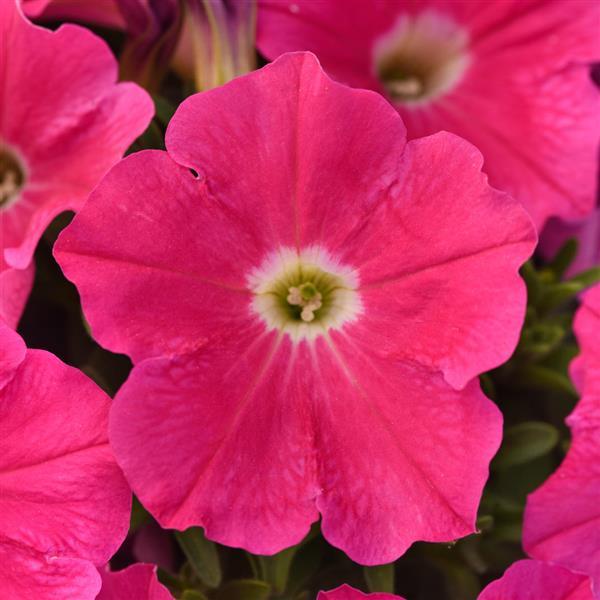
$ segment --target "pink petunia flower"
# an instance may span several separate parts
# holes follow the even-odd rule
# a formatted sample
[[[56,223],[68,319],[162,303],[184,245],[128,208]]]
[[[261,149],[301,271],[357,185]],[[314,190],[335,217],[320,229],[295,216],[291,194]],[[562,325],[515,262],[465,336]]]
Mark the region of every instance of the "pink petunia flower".
[[[47,225],[60,212],[79,208],[100,178],[122,155],[125,150],[147,125],[153,113],[152,101],[144,91],[130,83],[117,84],[117,63],[104,42],[83,28],[67,24],[54,32],[34,26],[24,18],[14,0],[0,0],[0,7],[0,135],[0,282],[2,286],[0,310],[13,325],[30,289],[32,273],[5,275],[7,268],[24,269],[29,267],[36,244]]]
[[[20,337],[4,324],[0,324],[0,562],[0,587],[2,600],[20,600],[31,597],[37,600],[94,599],[100,588],[100,578],[95,566],[105,564],[121,543],[128,530],[131,496],[130,491],[108,445],[107,432],[110,399],[81,372],[64,364],[47,352],[26,349]]]
[[[488,585],[479,596],[477,600],[593,600],[589,578],[571,572],[566,569],[534,560],[520,560],[509,567],[501,578]]]
[[[581,353],[572,364],[572,376],[582,395],[580,402],[567,420],[572,432],[572,444],[565,459],[557,471],[537,490],[529,496],[525,512],[523,540],[525,549],[531,556],[557,564],[592,577],[596,595],[600,597],[600,351],[600,285],[596,285],[583,296],[583,303],[576,315],[574,329],[581,347]]]
[[[139,498],[165,528],[204,527],[210,539],[265,555],[299,542],[321,513],[324,536],[360,563],[377,564],[394,560],[415,540],[445,541],[473,532],[476,510],[490,461],[500,441],[501,416],[472,378],[507,359],[516,345],[525,307],[524,287],[517,270],[535,246],[535,232],[521,205],[488,186],[477,149],[447,132],[406,144],[404,127],[397,113],[379,95],[338,85],[326,77],[312,54],[287,55],[266,68],[184,101],[171,122],[166,135],[167,151],[144,151],[126,158],[109,173],[55,245],[55,255],[68,278],[75,282],[96,338],[109,349],[129,354],[138,365],[114,402],[109,435],[119,461]]]
[[[590,80],[590,62],[600,60],[600,4],[595,0],[404,0],[381,2],[361,0],[259,0],[258,46],[269,59],[292,50],[311,50],[318,56],[327,72],[337,80],[356,87],[372,89],[385,95],[401,114],[411,139],[444,130],[454,132],[475,144],[485,156],[484,170],[489,174],[491,183],[523,201],[539,228],[552,215],[573,219],[590,214],[595,198],[598,144],[600,139],[600,93]]]
[[[102,578],[102,588],[96,600],[173,600],[173,596],[158,580],[156,574],[156,567],[150,564],[143,564],[139,563],[117,572],[112,572],[106,569],[100,571]]]
[[[316,600],[361,600],[365,599],[372,600],[403,600],[402,598],[396,595],[385,593],[380,593],[366,594],[345,584],[335,589],[326,592],[324,591],[319,592]]]

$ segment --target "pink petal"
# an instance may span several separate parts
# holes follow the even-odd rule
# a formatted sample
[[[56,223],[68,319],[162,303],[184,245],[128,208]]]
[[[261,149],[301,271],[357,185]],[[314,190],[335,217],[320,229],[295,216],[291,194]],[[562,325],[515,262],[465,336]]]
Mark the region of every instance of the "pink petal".
[[[3,262],[0,258],[0,320],[3,320],[11,326],[16,328],[24,310],[25,306],[33,285],[35,270],[35,265],[32,263],[25,269],[2,268],[1,263]]]
[[[226,339],[221,339],[188,356],[169,359],[153,359],[139,363],[115,400],[111,414],[110,437],[116,456],[137,496],[164,526],[180,529],[202,524],[211,539],[262,554],[274,553],[301,540],[317,516],[316,507],[323,515],[323,531],[326,538],[360,563],[377,564],[396,559],[414,540],[450,540],[474,531],[475,516],[489,461],[500,443],[501,415],[472,382],[460,393],[449,387],[437,373],[396,360],[368,355],[339,340],[338,359],[321,338],[312,349],[305,342],[293,347],[287,336],[280,338],[253,328]]]
[[[178,163],[194,169],[206,177],[209,190],[223,210],[234,211],[250,230],[259,227],[269,250],[277,245],[302,248],[327,238],[328,244],[334,246],[359,227],[375,206],[385,198],[397,177],[398,164],[405,144],[405,130],[401,120],[379,96],[366,91],[353,91],[331,81],[323,72],[315,57],[306,53],[283,57],[273,65],[234,80],[227,85],[190,97],[181,105],[166,132],[167,151]],[[190,136],[190,131],[201,131],[202,135]]]
[[[422,106],[410,107],[395,105],[406,123],[409,139],[445,130],[458,134],[475,144],[483,153],[492,184],[524,201],[539,227],[551,215],[578,219],[592,210],[595,196],[597,168],[597,146],[600,135],[600,96],[589,76],[589,63],[600,60],[600,38],[597,34],[600,11],[597,2],[564,0],[550,3],[540,0],[489,2],[438,0],[415,2],[370,2],[356,0],[340,3],[335,0],[260,0],[257,46],[271,60],[284,52],[310,50],[318,56],[327,72],[337,80],[356,87],[364,87],[385,92],[375,74],[373,54],[376,42],[390,30],[401,16],[433,11],[449,17],[466,30],[470,38],[470,65],[463,78],[451,92]]]
[[[488,464],[500,444],[502,419],[498,409],[482,394],[476,381],[471,381],[460,393],[447,385],[441,375],[409,361],[404,356],[390,354],[369,339],[351,340],[342,334],[333,333],[331,353],[322,350],[314,367],[319,371],[315,386],[319,391],[319,416],[315,424],[319,460],[321,493],[316,502],[323,516],[322,531],[330,543],[343,549],[354,560],[363,564],[379,564],[394,561],[414,540],[447,541],[475,532],[475,520],[482,489],[488,476]]]
[[[207,336],[230,327],[242,327],[252,318],[249,313],[250,293],[247,289],[246,274],[266,250],[259,231],[251,231],[236,215],[220,210],[207,192],[205,184],[171,160],[166,152],[145,151],[128,157],[113,169],[91,196],[85,208],[62,234],[55,246],[55,255],[67,277],[78,284],[83,306],[96,338],[109,349],[128,354],[136,361],[149,356],[192,350],[200,345]],[[132,193],[144,202],[130,207],[121,201]]]
[[[560,567],[533,560],[521,560],[509,567],[502,577],[488,585],[479,596],[478,600],[592,600],[590,581],[587,577],[578,575]]]
[[[567,420],[572,432],[573,440],[565,460],[547,482],[529,496],[525,513],[523,541],[525,549],[531,556],[557,564],[592,577],[595,593],[600,593],[600,493],[600,342],[598,338],[600,323],[600,286],[596,286],[584,295],[583,304],[576,316],[574,328],[581,347],[581,353],[576,362],[577,381],[583,395],[575,410]]]
[[[171,359],[151,359],[139,363],[117,395],[110,415],[110,440],[118,461],[137,496],[163,527],[183,529],[193,525],[202,525],[210,538],[231,546],[242,547],[259,554],[272,553],[300,542],[318,516],[313,501],[319,490],[315,481],[315,459],[312,444],[311,412],[289,361],[291,344],[287,338],[280,340],[273,334],[261,334],[262,325],[255,325],[205,347],[195,354]],[[152,453],[143,449],[153,447]]]
[[[156,574],[156,566],[148,564],[142,564],[138,563],[118,572],[111,572],[107,570],[100,571],[102,578],[102,589],[96,600],[172,600],[173,596],[169,592],[158,580]]]
[[[28,598],[39,600],[63,600],[70,598],[81,600],[94,600],[100,590],[101,582],[100,576],[92,563],[84,560],[39,552],[13,540],[5,539],[0,535],[0,584],[3,600],[21,600]]]
[[[28,351],[15,376],[0,392],[0,418],[3,434],[0,438],[0,537],[7,538],[50,556],[66,556],[86,559],[96,564],[104,564],[118,548],[128,530],[130,506],[130,492],[107,444],[107,422],[110,399],[79,371],[65,365],[52,355],[42,351]]]
[[[402,598],[396,595],[384,593],[380,593],[366,594],[345,584],[335,589],[328,591],[320,591],[317,597],[317,600],[360,600],[364,599],[377,600],[403,600]]]
[[[350,333],[357,337],[370,336],[373,345],[412,357],[419,362],[442,369],[448,382],[459,389],[473,377],[506,361],[517,344],[526,304],[525,288],[517,270],[533,251],[536,239],[531,224],[518,202],[488,186],[486,177],[480,172],[482,156],[475,148],[451,134],[440,133],[434,136],[409,142],[399,169],[401,182],[387,200],[376,207],[362,225],[337,251],[344,262],[360,267],[361,278],[360,293],[365,308],[363,317]]]
[[[0,135],[5,143],[17,150],[26,164],[27,180],[19,200],[2,214],[4,238],[2,244],[6,260],[12,267],[23,268],[27,266],[42,231],[56,214],[67,209],[78,209],[99,179],[144,129],[152,116],[153,108],[151,99],[143,90],[130,83],[117,84],[117,63],[107,45],[99,38],[84,28],[66,24],[54,32],[31,25],[20,13],[14,1],[6,1],[0,5],[0,35],[10,49],[10,60],[0,54],[0,63],[5,65],[0,83],[0,92],[5,99],[0,120]]]
[[[4,322],[0,318],[0,389],[4,387],[14,376],[19,366],[24,360],[26,352],[26,347],[21,337]]]

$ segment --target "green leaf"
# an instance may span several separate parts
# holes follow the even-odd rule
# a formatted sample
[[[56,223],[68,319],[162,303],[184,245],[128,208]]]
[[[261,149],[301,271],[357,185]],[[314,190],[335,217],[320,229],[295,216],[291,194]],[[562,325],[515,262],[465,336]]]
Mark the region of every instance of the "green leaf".
[[[505,469],[531,461],[548,453],[555,447],[559,440],[559,433],[552,425],[541,422],[525,422],[509,428],[505,431],[503,445],[492,463],[492,468],[498,470]]]
[[[169,123],[175,111],[175,107],[166,99],[162,96],[158,95],[153,95],[156,113],[156,119],[165,126]]]
[[[579,282],[571,280],[554,284],[547,287],[542,294],[537,304],[540,312],[545,313],[552,311],[573,298],[583,290],[585,286]]]
[[[275,594],[281,594],[285,591],[292,561],[298,549],[298,545],[287,549],[279,553],[272,556],[258,556],[259,563],[261,567],[262,575],[262,579],[270,584]]]
[[[395,566],[394,563],[362,568],[369,592],[381,592],[394,593]]]
[[[526,284],[529,304],[536,304],[538,298],[541,291],[542,285],[538,274],[531,261],[527,261],[521,268],[520,273]]]
[[[549,269],[555,274],[557,280],[561,279],[577,255],[578,251],[578,240],[575,238],[571,238],[563,244],[547,267]]]
[[[136,496],[133,496],[131,516],[130,519],[130,533],[138,529],[142,525],[149,520],[149,514],[142,505],[139,501]]]
[[[577,275],[569,279],[569,282],[581,285],[584,289],[600,281],[600,267],[594,267],[580,273]]]
[[[207,600],[207,597],[201,592],[197,590],[186,589],[180,597],[180,600]]]
[[[553,392],[558,391],[565,393],[573,397],[577,397],[577,392],[569,378],[564,374],[550,368],[540,365],[531,364],[521,367],[515,374],[515,378],[525,387],[534,388]]]
[[[180,546],[188,560],[194,572],[205,585],[212,588],[216,588],[220,585],[222,577],[219,559],[215,544],[206,538],[201,528],[197,527],[192,527],[183,532],[175,532],[175,536]]]
[[[271,588],[267,583],[256,580],[236,580],[225,584],[220,590],[217,596],[217,600],[268,600],[271,593]]]

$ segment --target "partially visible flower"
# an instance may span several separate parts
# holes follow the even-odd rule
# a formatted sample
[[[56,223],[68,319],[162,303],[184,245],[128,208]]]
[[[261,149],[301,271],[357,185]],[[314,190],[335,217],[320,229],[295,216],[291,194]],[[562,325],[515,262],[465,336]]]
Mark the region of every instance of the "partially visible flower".
[[[185,0],[186,13],[181,38],[172,65],[183,77],[194,80],[197,91],[204,91],[224,84],[235,77],[256,69],[255,33],[256,25],[256,0]]]
[[[127,157],[107,175],[55,245],[55,255],[67,277],[76,283],[96,340],[110,349],[129,354],[137,364],[111,410],[111,443],[139,499],[164,527],[183,529],[201,524],[209,538],[263,555],[300,542],[321,513],[323,536],[359,562],[377,564],[394,560],[415,540],[445,541],[474,532],[477,507],[490,460],[500,442],[501,414],[480,390],[475,376],[507,359],[516,345],[525,310],[525,289],[517,271],[537,243],[531,222],[519,203],[490,187],[481,171],[481,154],[467,142],[445,133],[405,144],[405,129],[397,113],[377,94],[340,85],[326,77],[312,54],[287,55],[266,68],[185,100],[171,121],[166,134],[167,151],[145,151]]]
[[[575,316],[574,329],[581,348],[581,353],[574,361],[571,368],[572,377],[582,394],[581,400],[567,420],[572,433],[572,444],[565,459],[556,472],[537,490],[529,496],[525,511],[523,540],[524,548],[532,557],[561,565],[579,573],[585,573],[592,578],[596,595],[600,598],[600,334],[600,284],[595,286],[583,295],[583,303]]]
[[[522,200],[540,229],[550,215],[571,219],[583,218],[593,210],[597,180],[597,153],[600,136],[600,93],[590,79],[590,63],[600,60],[600,4],[595,0],[404,0],[373,2],[369,0],[259,0],[258,47],[270,60],[287,51],[310,50],[318,56],[326,70],[337,80],[356,87],[373,89],[385,95],[403,116],[411,139],[446,129],[476,144],[486,158],[484,167],[493,185]]]
[[[600,209],[598,208],[584,220],[573,222],[568,222],[558,219],[551,219],[547,224],[540,237],[539,249],[546,258],[551,259],[567,240],[574,238],[578,241],[577,254],[566,275],[575,275],[580,272],[595,266],[600,266]]]
[[[127,39],[121,61],[121,70],[125,78],[137,81],[149,89],[156,89],[170,65],[183,79],[193,81],[198,91],[211,89],[256,68],[255,32],[256,28],[256,0],[93,0],[22,0],[25,13],[32,18],[73,20],[108,26],[125,31]]]
[[[128,530],[131,494],[108,445],[107,424],[110,399],[91,381],[79,371],[64,364],[47,352],[26,349],[20,337],[5,324],[0,323],[0,509],[0,587],[2,600],[33,598],[37,600],[94,599],[100,588],[100,578],[95,567],[106,563],[122,542]]]
[[[102,588],[96,600],[173,600],[173,596],[158,580],[156,574],[156,565],[138,563],[116,572],[112,572],[106,568],[100,571],[102,578]]]
[[[588,577],[570,572],[566,569],[535,560],[521,560],[510,566],[501,578],[489,584],[479,595],[478,600],[593,600],[590,582]]]
[[[0,310],[14,326],[31,285],[32,272],[17,274],[6,273],[7,269],[27,269],[40,236],[52,219],[63,210],[78,210],[97,181],[122,155],[125,150],[146,127],[152,115],[153,107],[151,100],[143,90],[130,83],[116,84],[117,64],[105,43],[86,29],[72,25],[66,25],[53,32],[33,25],[24,18],[15,0],[3,0],[0,4],[0,95],[3,99],[0,108],[0,279],[2,297]]]
[[[120,58],[121,74],[125,79],[133,79],[148,89],[156,90],[167,72],[178,42],[182,21],[182,17],[179,0],[116,0],[124,20],[127,40]]]
[[[386,593],[380,593],[366,594],[345,584],[337,588],[326,592],[324,591],[319,592],[316,600],[361,600],[365,599],[370,600],[404,600],[399,596]]]

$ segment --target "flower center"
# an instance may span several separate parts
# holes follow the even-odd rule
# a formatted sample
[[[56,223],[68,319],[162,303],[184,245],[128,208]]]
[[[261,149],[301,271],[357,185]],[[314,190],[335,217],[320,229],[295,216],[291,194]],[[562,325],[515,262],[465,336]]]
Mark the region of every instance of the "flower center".
[[[259,268],[254,270],[248,278],[250,287],[254,294],[253,309],[265,322],[270,329],[278,329],[289,334],[295,341],[306,338],[312,339],[332,328],[339,328],[346,322],[355,318],[362,308],[357,290],[358,280],[353,269],[341,265],[322,249],[314,246],[299,254],[290,249],[284,249],[268,258]]]
[[[14,153],[0,144],[0,210],[7,208],[17,197],[24,184],[25,177],[23,168]]]
[[[468,46],[468,36],[465,30],[446,16],[434,11],[426,11],[415,15],[402,15],[391,30],[378,40],[374,48],[374,64],[375,72],[393,101],[408,105],[424,104],[452,90],[462,77],[469,63]]]

